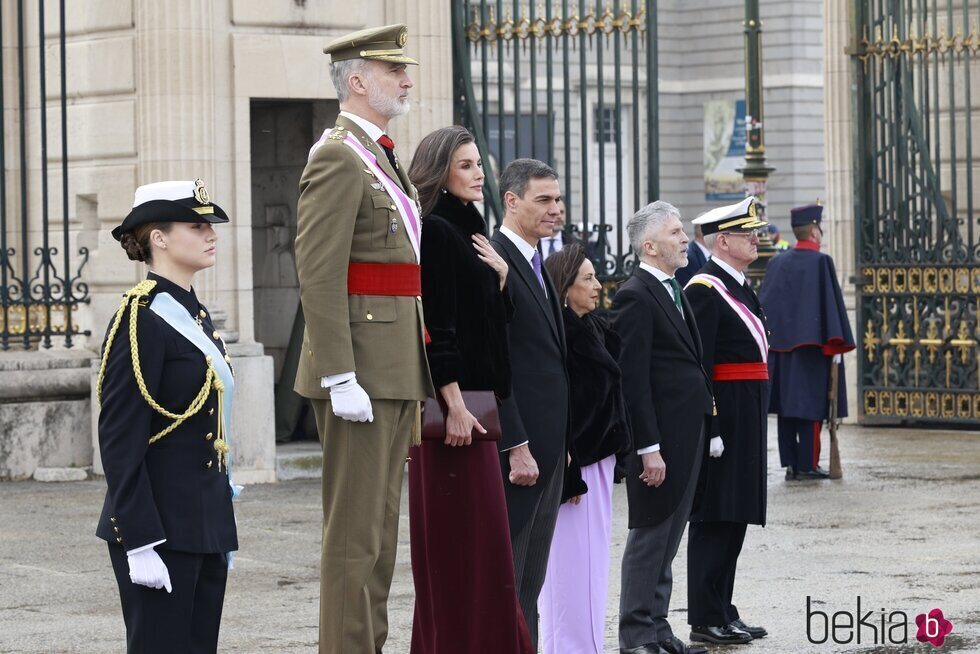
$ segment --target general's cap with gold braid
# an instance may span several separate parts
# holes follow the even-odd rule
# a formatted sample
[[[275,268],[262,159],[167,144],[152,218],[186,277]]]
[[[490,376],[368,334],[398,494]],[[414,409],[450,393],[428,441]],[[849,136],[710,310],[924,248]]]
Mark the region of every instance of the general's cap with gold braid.
[[[336,39],[323,48],[323,52],[330,55],[332,63],[342,61],[361,58],[382,61],[392,63],[411,64],[418,65],[417,61],[404,55],[403,49],[407,41],[407,26],[403,24],[385,26],[361,30]]]
[[[694,219],[693,224],[701,226],[704,236],[715,233],[729,231],[739,231],[752,230],[769,224],[758,217],[758,202],[755,197],[749,196],[739,203],[720,207],[711,210]]]
[[[193,181],[168,181],[148,184],[138,187],[135,193],[133,208],[121,224],[111,231],[112,235],[118,242],[124,234],[143,224],[162,222],[209,223],[215,224],[229,222],[229,218],[219,206],[211,202],[209,194],[202,180],[198,179]]]

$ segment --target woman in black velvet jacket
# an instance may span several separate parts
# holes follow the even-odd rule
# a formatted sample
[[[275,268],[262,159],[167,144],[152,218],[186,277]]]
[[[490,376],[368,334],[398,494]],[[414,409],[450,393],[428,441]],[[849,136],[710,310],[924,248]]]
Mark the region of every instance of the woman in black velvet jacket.
[[[631,442],[630,426],[623,393],[621,373],[617,363],[620,349],[619,337],[595,312],[601,285],[596,279],[594,268],[581,244],[573,243],[547,258],[545,265],[553,280],[561,303],[567,343],[567,365],[571,398],[570,424],[575,452],[588,492],[583,496],[571,497],[560,509],[549,557],[546,581],[539,600],[543,654],[570,652],[602,653],[610,557],[612,510],[611,498],[616,454],[628,452]]]
[[[432,380],[447,406],[446,441],[426,441],[409,452],[409,498],[412,563],[416,600],[411,652],[415,654],[469,653],[534,654],[530,638],[517,598],[502,474],[495,441],[473,440],[473,432],[486,432],[465,405],[461,391],[491,390],[500,398],[509,397],[511,377],[505,327],[513,310],[504,286],[509,268],[486,239],[486,223],[472,202],[482,200],[483,170],[473,136],[461,126],[435,130],[420,143],[408,174],[418,189],[422,208],[421,267],[424,319],[431,341],[426,346]]]

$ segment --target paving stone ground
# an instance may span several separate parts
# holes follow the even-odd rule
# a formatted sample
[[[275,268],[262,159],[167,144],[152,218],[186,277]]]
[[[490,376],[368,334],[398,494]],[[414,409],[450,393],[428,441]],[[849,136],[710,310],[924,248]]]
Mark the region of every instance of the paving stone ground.
[[[748,645],[711,649],[724,654],[867,652],[980,652],[980,436],[978,432],[845,427],[840,437],[845,477],[839,481],[785,483],[775,448],[775,428],[770,424],[769,525],[749,528],[736,586],[736,601],[745,620],[767,626],[771,636]],[[0,484],[0,652],[112,653],[124,651],[124,630],[105,545],[92,535],[105,491],[101,480],[50,484],[26,482]],[[318,567],[321,517],[318,480],[301,480],[248,488],[237,507],[241,548],[230,576],[219,651],[241,653],[303,653],[316,652],[318,608]],[[880,624],[881,609],[905,612],[911,623],[906,645],[883,644],[879,628],[875,645],[869,627],[862,630],[862,644],[812,644],[807,637],[807,596],[814,611],[855,613],[857,598],[871,623]],[[390,603],[391,634],[384,652],[400,654],[409,652],[413,596],[408,543],[407,497],[403,497],[398,563]],[[606,651],[616,653],[615,618],[619,595],[619,562],[625,539],[626,498],[622,485],[617,487]],[[941,650],[915,641],[915,615],[940,607],[955,627]],[[670,618],[678,634],[686,638],[686,546],[683,542],[675,567],[675,590]],[[824,629],[818,616],[811,621],[811,637],[822,638]]]

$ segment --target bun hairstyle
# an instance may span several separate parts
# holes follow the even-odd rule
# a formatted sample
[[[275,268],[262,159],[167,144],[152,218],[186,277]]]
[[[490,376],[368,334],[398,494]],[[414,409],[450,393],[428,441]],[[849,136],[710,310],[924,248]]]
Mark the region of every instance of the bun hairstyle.
[[[165,233],[170,230],[172,223],[168,222],[159,222],[139,225],[132,230],[121,235],[120,239],[120,243],[130,260],[148,263],[152,263],[152,252],[150,244],[150,235],[155,230],[159,230]]]

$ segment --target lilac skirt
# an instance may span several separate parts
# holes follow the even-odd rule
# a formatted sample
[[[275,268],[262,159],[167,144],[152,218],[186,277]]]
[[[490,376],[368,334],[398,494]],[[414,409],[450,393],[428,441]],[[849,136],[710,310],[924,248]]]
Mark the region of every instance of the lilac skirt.
[[[540,620],[540,638],[544,654],[603,654],[603,647],[610,566],[610,552],[612,513],[612,493],[615,456],[610,456],[595,464],[582,468],[582,476],[589,489],[577,506],[566,502],[560,508],[549,556],[546,579],[538,601]]]

